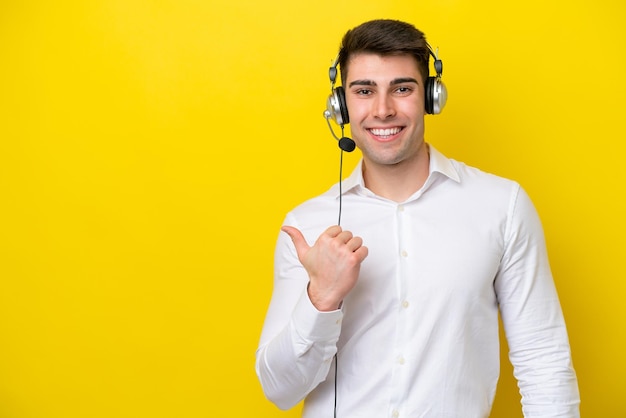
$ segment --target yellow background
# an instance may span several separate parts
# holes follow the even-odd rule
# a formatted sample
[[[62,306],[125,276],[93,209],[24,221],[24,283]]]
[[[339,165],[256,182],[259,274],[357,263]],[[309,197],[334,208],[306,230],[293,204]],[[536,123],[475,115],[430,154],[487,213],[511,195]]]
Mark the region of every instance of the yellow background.
[[[339,152],[321,115],[329,89],[327,70],[345,30],[370,18],[389,17],[411,21],[426,32],[433,47],[439,47],[450,98],[443,115],[427,117],[427,139],[448,156],[519,181],[532,196],[544,223],[552,265],[570,333],[585,417],[626,417],[625,308],[624,142],[626,7],[622,0],[505,2],[493,0],[370,1],[144,0],[36,1],[0,2],[0,418],[297,417],[298,409],[282,413],[264,399],[254,372],[254,353],[271,291],[273,247],[283,216],[294,205],[327,189],[337,179]],[[517,388],[505,361],[492,417],[521,417]],[[346,155],[346,173],[352,169],[359,156]]]

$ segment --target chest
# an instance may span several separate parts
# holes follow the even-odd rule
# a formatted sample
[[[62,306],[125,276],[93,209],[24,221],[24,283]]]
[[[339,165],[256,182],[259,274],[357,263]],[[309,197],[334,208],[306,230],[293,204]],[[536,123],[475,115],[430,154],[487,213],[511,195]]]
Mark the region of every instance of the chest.
[[[493,281],[500,265],[505,243],[506,211],[484,203],[473,205],[440,205],[436,207],[425,204],[401,205],[374,205],[356,217],[352,232],[362,237],[370,253],[362,265],[360,279],[354,293],[356,297],[374,299],[381,303],[395,303],[404,297],[428,303],[443,297],[449,302],[464,303],[469,300],[482,299],[494,300]]]

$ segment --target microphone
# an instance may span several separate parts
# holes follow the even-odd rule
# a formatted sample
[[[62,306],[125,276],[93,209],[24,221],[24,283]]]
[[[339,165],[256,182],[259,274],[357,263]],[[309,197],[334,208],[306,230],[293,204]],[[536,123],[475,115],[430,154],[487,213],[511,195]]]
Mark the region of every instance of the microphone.
[[[355,141],[350,138],[344,136],[344,137],[340,138],[338,144],[339,148],[347,152],[352,152],[356,147]]]
[[[322,113],[326,120],[330,131],[333,137],[338,141],[338,145],[341,150],[348,152],[352,152],[356,147],[356,143],[351,138],[344,136],[340,138],[335,134],[330,123],[331,112],[328,110],[326,110]],[[344,129],[343,124],[341,125],[342,133]]]

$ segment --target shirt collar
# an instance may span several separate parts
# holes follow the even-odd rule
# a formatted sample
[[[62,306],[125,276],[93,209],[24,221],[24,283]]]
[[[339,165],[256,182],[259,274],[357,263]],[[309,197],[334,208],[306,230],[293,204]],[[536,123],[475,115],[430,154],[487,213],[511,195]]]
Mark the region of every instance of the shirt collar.
[[[460,183],[461,180],[458,172],[449,158],[448,158],[437,150],[432,145],[428,144],[430,153],[430,158],[429,177],[431,177],[433,173],[437,172],[442,174],[458,183]]]
[[[434,180],[433,173],[439,173],[456,182],[460,182],[460,177],[458,172],[450,160],[431,145],[428,144],[430,156],[429,169],[429,175],[426,183],[428,184]],[[342,185],[342,194],[345,194],[353,190],[358,191],[366,190],[362,173],[362,166],[363,160],[361,159],[350,175],[350,176],[343,180]],[[339,197],[339,190],[337,187],[337,193],[336,197]]]

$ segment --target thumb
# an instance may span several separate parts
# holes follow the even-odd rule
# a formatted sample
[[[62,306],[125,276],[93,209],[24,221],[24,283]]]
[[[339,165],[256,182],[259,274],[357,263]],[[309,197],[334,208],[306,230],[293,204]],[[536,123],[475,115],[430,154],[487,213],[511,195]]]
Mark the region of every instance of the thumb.
[[[299,258],[302,259],[302,258],[310,248],[310,247],[306,241],[300,230],[294,227],[290,226],[282,226],[281,230],[289,235],[294,245]]]

